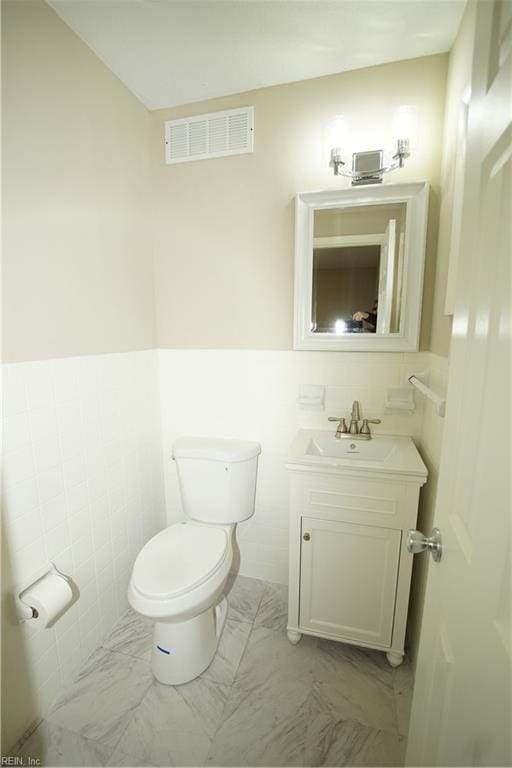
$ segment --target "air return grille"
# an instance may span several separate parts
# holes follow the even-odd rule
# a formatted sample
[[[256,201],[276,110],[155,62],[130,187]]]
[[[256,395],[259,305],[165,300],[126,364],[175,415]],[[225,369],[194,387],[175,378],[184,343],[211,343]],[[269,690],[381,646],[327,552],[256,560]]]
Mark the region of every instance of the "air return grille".
[[[167,121],[165,125],[166,163],[171,164],[195,160],[253,152],[253,125],[254,107],[247,107],[238,109],[215,112],[177,120]]]

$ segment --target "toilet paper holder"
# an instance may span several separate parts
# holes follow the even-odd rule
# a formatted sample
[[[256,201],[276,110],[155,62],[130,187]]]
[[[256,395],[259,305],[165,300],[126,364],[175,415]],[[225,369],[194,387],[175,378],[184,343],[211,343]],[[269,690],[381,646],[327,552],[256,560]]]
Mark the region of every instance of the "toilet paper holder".
[[[19,585],[15,590],[15,604],[17,616],[20,623],[39,618],[39,613],[37,609],[22,600],[22,595],[45,576],[49,574],[53,574],[68,581],[65,576],[60,572],[52,561],[35,572],[28,583],[21,587]]]

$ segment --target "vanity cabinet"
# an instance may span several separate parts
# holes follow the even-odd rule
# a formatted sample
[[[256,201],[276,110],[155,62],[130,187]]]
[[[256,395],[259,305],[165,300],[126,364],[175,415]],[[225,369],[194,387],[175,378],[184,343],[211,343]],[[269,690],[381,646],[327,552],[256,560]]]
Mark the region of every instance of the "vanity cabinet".
[[[406,531],[416,527],[419,491],[426,478],[426,471],[421,475],[404,475],[381,472],[357,471],[350,468],[313,466],[296,462],[286,466],[290,470],[290,567],[288,637],[292,643],[298,642],[303,633],[386,651],[391,666],[398,666],[403,659],[405,634],[413,557],[406,549]]]

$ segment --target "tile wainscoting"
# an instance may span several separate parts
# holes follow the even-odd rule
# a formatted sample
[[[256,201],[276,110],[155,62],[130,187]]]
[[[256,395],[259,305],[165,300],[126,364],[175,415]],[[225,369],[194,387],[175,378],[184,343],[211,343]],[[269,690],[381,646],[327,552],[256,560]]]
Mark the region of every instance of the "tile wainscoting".
[[[26,716],[30,720],[44,712],[61,688],[67,686],[85,659],[98,646],[127,607],[126,588],[133,561],[143,544],[165,525],[159,406],[157,392],[157,352],[143,351],[3,365],[3,432],[4,440],[3,505],[4,535],[9,564],[9,580],[15,585],[31,580],[35,572],[51,560],[76,583],[80,597],[52,628],[36,630],[30,621],[16,627],[12,609],[8,618],[14,633],[19,631],[19,663],[26,664],[25,678],[30,682],[32,700]]]
[[[429,471],[428,482],[423,486],[420,497],[417,528],[428,535],[433,527],[437,497],[438,480],[441,462],[441,452],[445,419],[440,417],[431,401],[423,398],[424,402],[422,429],[416,444]],[[409,646],[411,658],[416,661],[427,582],[428,570],[432,561],[425,557],[416,557],[414,561],[408,627]],[[448,373],[448,358],[429,353],[425,367],[417,369],[417,373],[429,368],[429,384],[434,391],[442,397],[446,397]]]
[[[257,440],[263,445],[259,463],[255,516],[237,528],[241,575],[287,584],[288,538],[288,478],[285,468],[286,454],[295,432],[300,428],[330,428],[326,417],[348,414],[354,399],[360,400],[365,418],[382,418],[382,424],[375,427],[375,432],[411,435],[420,445],[425,411],[424,398],[416,393],[416,412],[411,415],[388,415],[383,411],[386,388],[406,385],[408,376],[431,367],[435,355],[428,353],[400,354],[230,350],[159,350],[160,394],[168,523],[183,518],[175,467],[172,461],[172,443],[178,435],[187,434]],[[302,385],[326,385],[325,409],[321,411],[302,410],[296,403]]]

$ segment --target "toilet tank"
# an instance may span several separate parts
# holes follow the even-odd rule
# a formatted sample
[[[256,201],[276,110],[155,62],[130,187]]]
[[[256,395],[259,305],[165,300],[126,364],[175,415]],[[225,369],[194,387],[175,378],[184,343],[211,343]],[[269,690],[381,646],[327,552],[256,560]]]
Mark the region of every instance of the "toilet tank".
[[[226,524],[240,522],[252,516],[254,508],[258,454],[262,451],[259,443],[247,441],[193,437],[182,437],[175,441],[173,448],[173,457],[176,463],[183,509],[189,518],[204,522]]]

